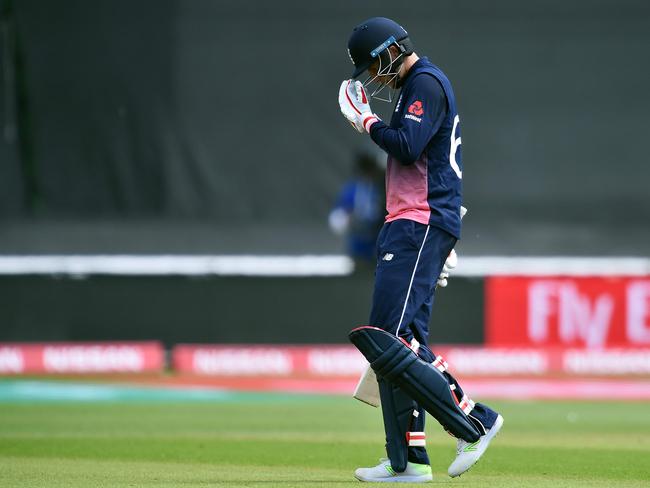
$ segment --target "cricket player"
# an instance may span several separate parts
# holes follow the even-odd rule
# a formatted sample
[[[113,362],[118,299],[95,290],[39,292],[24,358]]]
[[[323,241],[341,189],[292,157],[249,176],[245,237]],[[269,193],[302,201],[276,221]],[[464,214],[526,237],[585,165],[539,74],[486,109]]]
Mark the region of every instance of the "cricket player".
[[[351,79],[342,81],[338,95],[341,112],[357,131],[367,133],[375,143],[387,153],[386,196],[387,215],[377,240],[377,260],[373,300],[368,326],[357,328],[351,334],[351,341],[369,358],[366,344],[382,349],[375,337],[390,342],[390,349],[381,360],[369,361],[376,372],[386,437],[387,458],[374,467],[357,469],[354,476],[361,481],[378,482],[424,482],[433,479],[425,444],[425,409],[437,419],[449,433],[457,438],[457,455],[447,471],[451,477],[459,476],[477,462],[501,427],[504,419],[487,406],[469,399],[447,368],[447,363],[428,348],[428,327],[436,285],[446,262],[461,234],[462,175],[460,121],[451,84],[443,72],[425,57],[419,58],[405,29],[391,19],[376,17],[365,21],[354,28],[348,43],[348,53],[355,68]],[[390,102],[399,90],[390,121],[383,121],[371,111],[369,96]],[[403,355],[404,365],[394,365]],[[365,82],[355,80],[365,74]]]

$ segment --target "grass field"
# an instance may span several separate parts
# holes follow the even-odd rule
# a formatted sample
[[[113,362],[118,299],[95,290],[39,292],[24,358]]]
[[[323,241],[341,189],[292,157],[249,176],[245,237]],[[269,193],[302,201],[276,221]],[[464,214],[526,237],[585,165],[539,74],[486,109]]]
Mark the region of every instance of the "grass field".
[[[124,487],[128,486],[165,487],[271,487],[360,486],[352,474],[355,467],[374,464],[384,454],[380,412],[349,398],[270,394],[235,394],[222,401],[185,403],[135,402],[113,403],[0,403],[0,487]],[[454,455],[454,441],[431,420],[428,427],[428,445],[436,484],[452,486],[491,487],[650,487],[650,405],[639,403],[542,402],[534,403],[492,402],[506,418],[504,428],[480,463],[461,478],[449,479],[445,472]]]

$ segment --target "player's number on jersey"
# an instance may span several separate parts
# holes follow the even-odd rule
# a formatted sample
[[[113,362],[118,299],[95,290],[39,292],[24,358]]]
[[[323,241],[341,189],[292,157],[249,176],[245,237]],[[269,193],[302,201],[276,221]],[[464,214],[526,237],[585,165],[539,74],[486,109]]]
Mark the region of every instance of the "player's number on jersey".
[[[450,143],[450,152],[449,157],[450,165],[460,180],[462,177],[462,172],[456,160],[456,153],[458,148],[461,144],[461,137],[456,138],[455,136],[457,127],[459,123],[459,115],[456,115],[454,119],[453,128],[451,132]]]

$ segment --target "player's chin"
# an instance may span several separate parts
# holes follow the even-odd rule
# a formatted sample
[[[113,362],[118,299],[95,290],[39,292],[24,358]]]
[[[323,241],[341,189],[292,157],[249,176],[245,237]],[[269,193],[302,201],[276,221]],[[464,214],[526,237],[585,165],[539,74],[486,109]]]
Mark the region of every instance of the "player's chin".
[[[384,80],[380,80],[381,85],[384,86],[394,89],[397,88],[397,77],[385,77],[385,79]]]

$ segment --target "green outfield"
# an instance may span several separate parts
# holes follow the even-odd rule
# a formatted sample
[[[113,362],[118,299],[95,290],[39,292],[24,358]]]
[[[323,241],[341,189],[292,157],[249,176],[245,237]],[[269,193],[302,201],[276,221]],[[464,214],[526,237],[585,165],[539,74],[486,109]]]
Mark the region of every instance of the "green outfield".
[[[349,398],[268,394],[233,394],[220,399],[184,402],[134,400],[116,403],[94,402],[0,403],[0,485],[4,487],[195,487],[199,486],[270,487],[360,486],[351,476],[355,467],[373,464],[384,454],[380,412]],[[454,441],[433,422],[429,422],[428,438],[435,483],[453,486],[490,487],[638,487],[650,485],[650,406],[640,403],[542,402],[492,402],[507,419],[502,432],[480,463],[459,479],[449,479],[445,471],[454,454]]]

